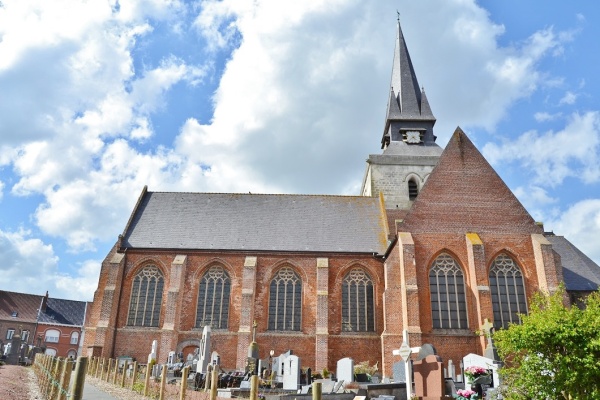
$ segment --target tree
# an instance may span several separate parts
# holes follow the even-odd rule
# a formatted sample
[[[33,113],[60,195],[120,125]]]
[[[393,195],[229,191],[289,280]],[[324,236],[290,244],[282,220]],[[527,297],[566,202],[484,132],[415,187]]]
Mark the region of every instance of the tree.
[[[600,293],[595,292],[586,299],[584,308],[568,307],[564,305],[565,291],[563,287],[551,296],[539,294],[532,299],[529,315],[521,315],[521,324],[511,324],[508,329],[500,330],[494,333],[493,337],[500,356],[506,362],[501,371],[505,384],[505,399],[600,399]]]

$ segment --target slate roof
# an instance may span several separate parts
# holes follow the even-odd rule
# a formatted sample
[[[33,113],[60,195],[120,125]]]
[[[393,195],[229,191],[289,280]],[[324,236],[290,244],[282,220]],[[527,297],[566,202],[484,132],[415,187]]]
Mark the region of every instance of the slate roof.
[[[554,250],[560,255],[563,268],[563,273],[566,289],[569,291],[596,291],[600,285],[600,267],[564,237],[551,234],[546,234],[546,239],[551,243]]]
[[[12,320],[16,322],[25,322],[32,323],[36,322],[38,310],[42,302],[43,296],[37,295],[20,293],[4,291],[0,291],[0,320]],[[13,312],[17,313],[17,317],[12,317]]]
[[[83,326],[84,322],[86,307],[86,302],[82,301],[67,300],[63,299],[48,298],[45,312],[40,313],[39,323]]]
[[[378,198],[353,196],[296,195],[203,193],[148,192],[145,187],[124,233],[121,243],[122,248],[223,250],[254,251],[333,252],[368,253],[384,254],[387,247],[385,214]]]

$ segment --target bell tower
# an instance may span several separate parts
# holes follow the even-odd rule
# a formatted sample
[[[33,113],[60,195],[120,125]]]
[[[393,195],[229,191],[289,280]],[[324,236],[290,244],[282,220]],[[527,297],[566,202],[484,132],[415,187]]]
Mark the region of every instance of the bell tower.
[[[437,162],[443,149],[435,143],[436,137],[432,131],[436,121],[430,107],[424,90],[420,88],[398,19],[396,41],[393,60],[390,90],[385,123],[381,142],[382,154],[369,155],[366,172],[362,183],[361,196],[377,196],[381,192],[384,198],[386,209],[408,210]]]

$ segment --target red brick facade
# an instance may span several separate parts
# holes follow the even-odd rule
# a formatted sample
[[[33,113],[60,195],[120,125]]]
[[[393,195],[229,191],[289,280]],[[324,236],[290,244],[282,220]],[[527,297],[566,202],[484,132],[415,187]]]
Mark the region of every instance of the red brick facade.
[[[445,362],[452,359],[456,364],[467,353],[482,353],[485,345],[483,338],[476,335],[485,319],[494,320],[488,275],[491,264],[500,253],[510,256],[522,271],[527,298],[540,290],[554,290],[562,279],[562,270],[557,257],[538,226],[461,130],[457,130],[412,208],[397,225],[398,231],[385,259],[373,255],[276,253],[259,253],[192,251],[145,251],[132,249],[120,254],[113,249],[104,263],[86,331],[86,344],[90,353],[106,357],[131,356],[145,363],[153,340],[159,340],[158,361],[166,360],[169,351],[184,351],[185,355],[198,346],[202,328],[195,326],[200,277],[214,264],[222,265],[231,278],[231,301],[227,330],[212,330],[212,349],[220,354],[223,368],[244,368],[253,321],[257,322],[257,340],[261,358],[267,358],[270,350],[278,354],[290,349],[301,358],[303,366],[319,371],[325,367],[335,371],[337,360],[348,356],[359,362],[380,363],[383,376],[391,376],[392,366],[399,359],[391,353],[401,345],[403,329],[408,330],[411,347],[431,342]],[[461,329],[433,329],[429,282],[429,268],[441,252],[452,256],[461,269],[465,284],[468,327]],[[281,332],[268,330],[270,281],[283,265],[292,268],[302,281],[302,319],[300,332]],[[342,328],[342,279],[355,266],[364,270],[372,280],[374,288],[375,331],[366,333],[345,332]],[[147,265],[158,266],[165,280],[159,329],[126,326],[133,277]]]

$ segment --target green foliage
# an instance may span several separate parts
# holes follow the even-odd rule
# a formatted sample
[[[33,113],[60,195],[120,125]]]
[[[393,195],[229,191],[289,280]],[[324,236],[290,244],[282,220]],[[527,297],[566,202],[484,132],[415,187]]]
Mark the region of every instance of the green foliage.
[[[500,357],[507,362],[501,372],[505,389],[505,399],[600,399],[600,295],[597,291],[586,299],[586,308],[566,307],[563,302],[566,291],[562,288],[553,295],[536,295],[532,301],[529,315],[523,315],[521,325],[512,324],[508,329],[498,331],[493,335]]]

